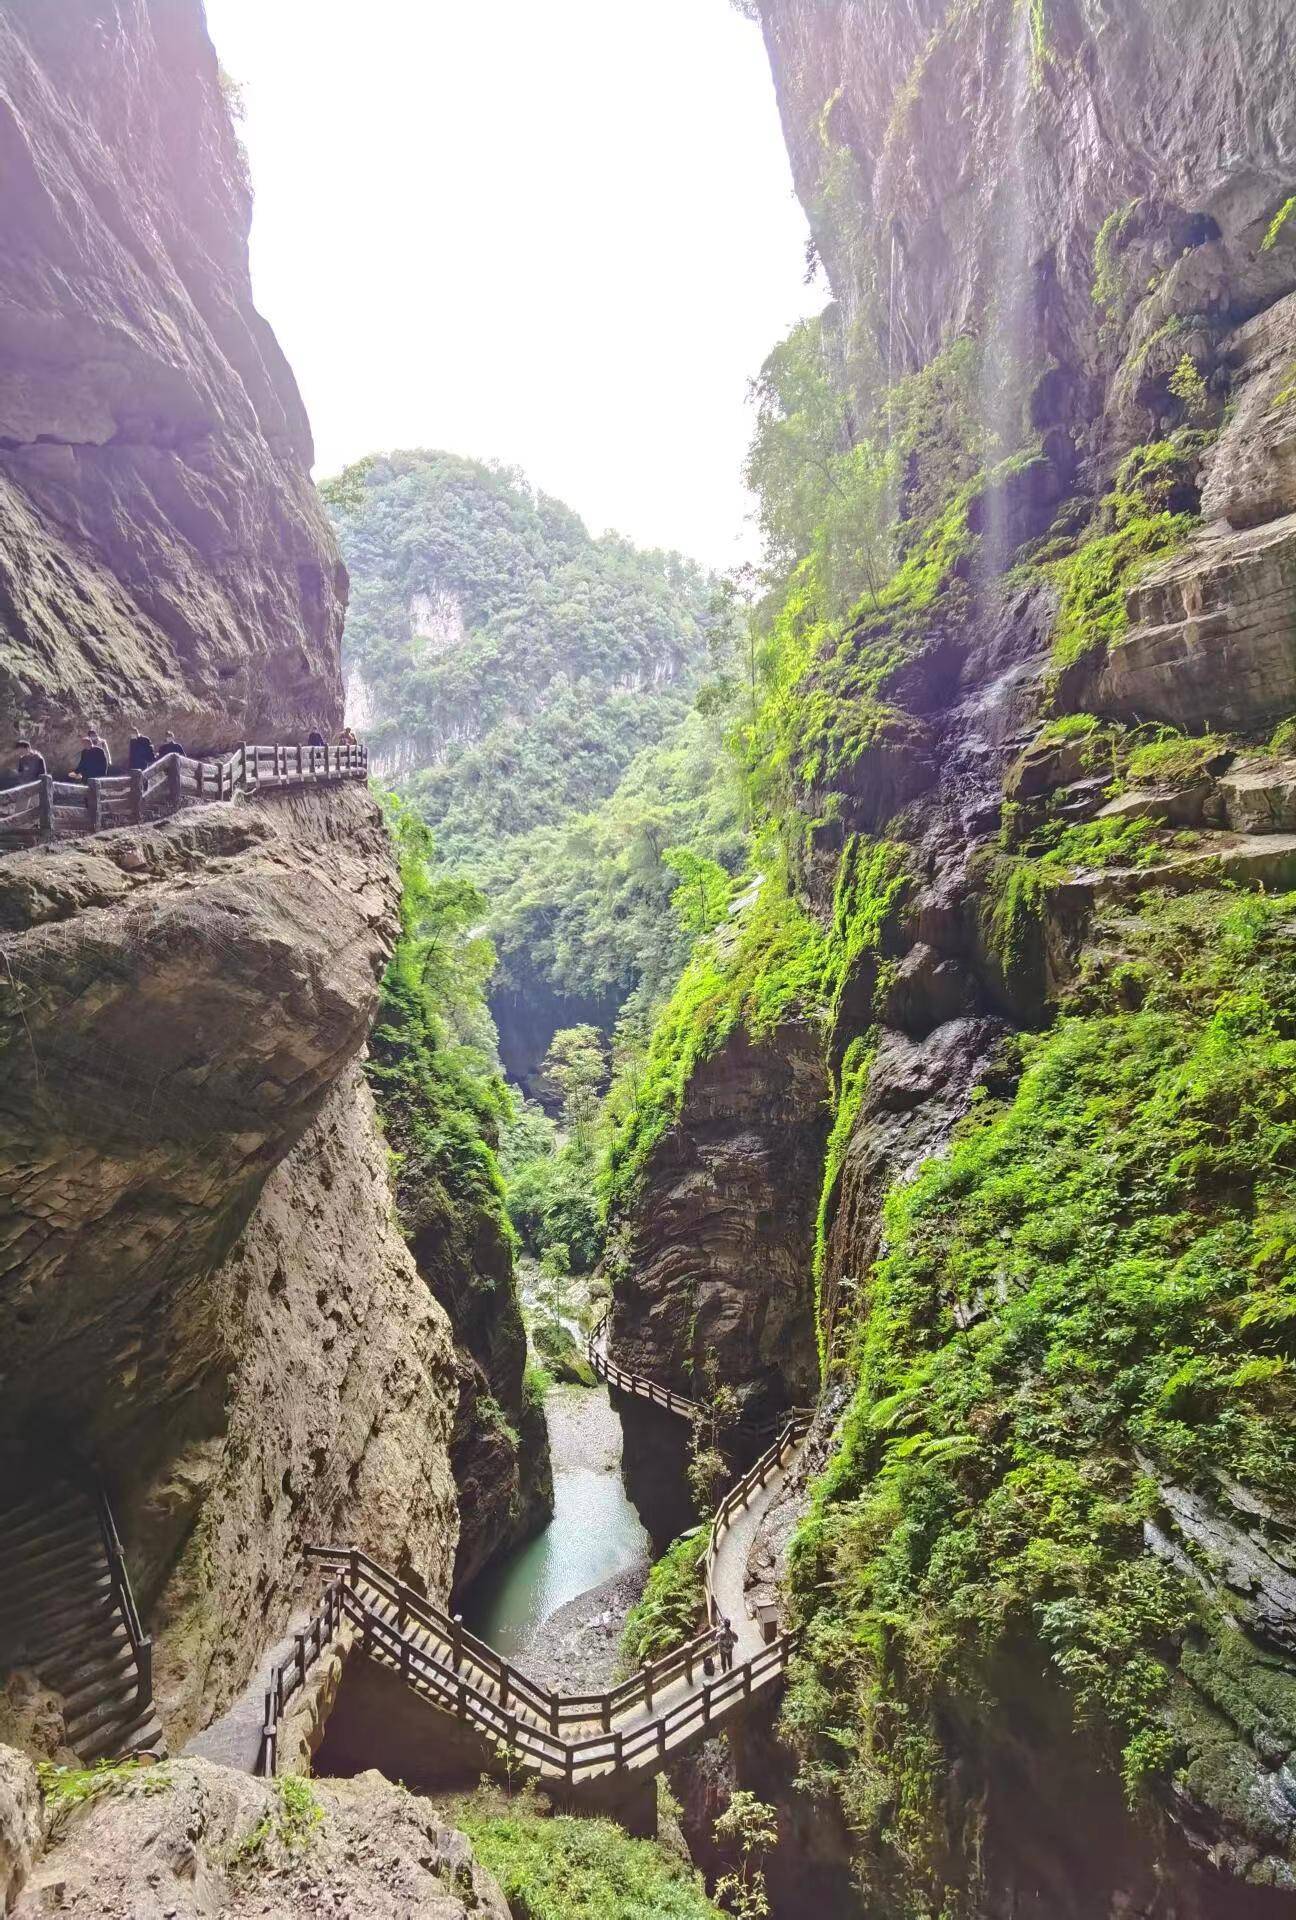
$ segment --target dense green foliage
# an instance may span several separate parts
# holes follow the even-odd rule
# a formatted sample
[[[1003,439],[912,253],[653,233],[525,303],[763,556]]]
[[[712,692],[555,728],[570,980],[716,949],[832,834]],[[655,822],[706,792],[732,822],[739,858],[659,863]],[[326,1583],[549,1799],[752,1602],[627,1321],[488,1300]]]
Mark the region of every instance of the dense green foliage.
[[[808,1640],[784,1717],[810,1781],[834,1785],[860,1834],[889,1838],[921,1875],[939,1853],[942,1713],[985,1701],[997,1654],[1018,1632],[1034,1632],[1085,1721],[1117,1733],[1131,1787],[1148,1769],[1187,1766],[1210,1799],[1212,1755],[1176,1716],[1171,1680],[1179,1649],[1236,1670],[1240,1640],[1191,1584],[1143,1550],[1143,1521],[1159,1509],[1158,1481],[1210,1489],[1222,1474],[1284,1504],[1296,1491],[1291,1333],[1296,1323],[1296,974],[1291,901],[1218,894],[1146,897],[1110,934],[1121,958],[1088,969],[1064,1018],[1047,1034],[1022,1042],[1023,1072],[1014,1098],[977,1107],[948,1152],[888,1201],[887,1252],[870,1281],[870,1312],[854,1343],[858,1386],[837,1453],[794,1548],[794,1585]],[[946,1890],[924,1887],[933,1912]]]
[[[445,860],[477,867],[500,839],[560,822],[609,795],[639,749],[658,740],[687,714],[704,661],[712,585],[699,568],[673,554],[640,552],[614,534],[594,540],[572,510],[530,487],[512,470],[432,452],[409,452],[364,461],[327,492],[353,582],[344,661],[348,675],[362,684],[373,712],[366,732],[375,753],[434,828]]]
[[[744,800],[723,746],[724,714],[706,719],[693,706],[703,679],[726,681],[734,616],[710,575],[675,554],[639,551],[615,535],[593,538],[576,515],[505,468],[431,452],[409,452],[362,460],[324,488],[353,580],[344,656],[353,702],[369,709],[365,730],[379,768],[432,827],[446,868],[468,875],[486,896],[485,922],[500,961],[492,992],[527,1002],[552,996],[615,1008],[636,992],[649,1003],[670,986],[687,952],[688,936],[666,908],[679,879],[669,860],[674,849],[707,856],[735,875],[746,861]]]
[[[415,815],[396,804],[390,811],[401,871],[401,935],[383,982],[367,1071],[393,1155],[398,1205],[407,1224],[426,1215],[434,1188],[457,1213],[469,1208],[503,1219],[503,1187],[495,1157],[499,1125],[510,1109],[507,1091],[493,1064],[493,1045],[483,994],[493,958],[489,943],[476,932],[485,903],[472,884],[434,868],[432,837]]]
[[[733,875],[741,871],[748,853],[741,791],[735,768],[725,752],[718,723],[694,712],[661,743],[641,750],[609,798],[589,812],[572,815],[560,825],[538,829],[496,849],[478,870],[492,901],[490,926],[500,956],[500,984],[522,994],[537,979],[565,996],[596,995],[618,1004],[635,994],[641,1004],[655,1002],[673,983],[688,952],[691,933],[670,906],[680,878],[674,858],[682,851],[713,859]]]
[[[705,1897],[699,1877],[652,1842],[632,1839],[610,1821],[526,1814],[482,1815],[470,1810],[459,1817],[484,1865],[496,1876],[516,1920],[719,1920],[718,1911]]]
[[[627,1673],[658,1659],[689,1641],[700,1629],[704,1599],[704,1565],[708,1535],[703,1527],[680,1536],[652,1566],[643,1593],[626,1617],[620,1644],[621,1664]]]
[[[1083,662],[1100,663],[1103,653],[1125,632],[1128,622],[1125,596],[1141,571],[1158,558],[1165,557],[1186,538],[1194,523],[1190,516],[1162,512],[1146,518],[1129,517],[1118,531],[1089,540],[1072,557],[1056,564],[1063,599],[1052,654],[1057,669]]]
[[[588,1025],[557,1032],[544,1062],[543,1079],[560,1106],[561,1126],[554,1124],[536,1103],[522,1102],[506,1131],[503,1158],[510,1216],[523,1245],[533,1254],[547,1261],[555,1274],[590,1271],[601,1249],[601,1229],[596,1193],[596,1174],[600,1143],[600,1099],[607,1082],[607,1059],[599,1032]]]
[[[823,1002],[829,962],[828,940],[791,897],[779,876],[769,876],[732,922],[698,943],[642,1054],[617,1081],[611,1098],[611,1134],[603,1173],[607,1201],[615,1206],[629,1198],[648,1156],[678,1113],[691,1075],[740,1024],[757,1040],[795,1012],[814,1012]]]

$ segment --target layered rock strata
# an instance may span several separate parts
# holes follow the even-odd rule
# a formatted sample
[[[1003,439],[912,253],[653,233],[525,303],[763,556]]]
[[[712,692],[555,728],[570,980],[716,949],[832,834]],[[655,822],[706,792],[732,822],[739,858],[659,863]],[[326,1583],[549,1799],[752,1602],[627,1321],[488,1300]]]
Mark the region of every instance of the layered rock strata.
[[[313,723],[336,724],[342,714],[339,642],[348,583],[310,481],[313,446],[300,394],[274,335],[253,305],[246,254],[252,195],[199,0],[164,6],[131,0],[109,7],[73,0],[65,5],[16,4],[0,19],[0,139],[6,183],[0,222],[0,733],[22,726],[39,738],[52,764],[66,765],[88,718],[117,738],[132,723],[196,747],[292,737]]]

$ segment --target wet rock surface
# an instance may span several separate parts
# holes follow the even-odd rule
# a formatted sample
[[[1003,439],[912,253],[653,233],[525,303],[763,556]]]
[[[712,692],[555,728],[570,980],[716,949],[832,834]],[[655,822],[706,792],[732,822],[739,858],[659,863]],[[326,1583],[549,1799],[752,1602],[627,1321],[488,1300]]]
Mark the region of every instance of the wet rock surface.
[[[610,1343],[619,1364],[696,1398],[712,1364],[720,1381],[742,1385],[754,1413],[796,1404],[813,1390],[816,1368],[810,1264],[817,1174],[826,1128],[826,1077],[817,1037],[809,1027],[783,1029],[774,1043],[752,1042],[740,1028],[693,1077],[680,1118],[650,1157],[630,1241],[620,1253]]]

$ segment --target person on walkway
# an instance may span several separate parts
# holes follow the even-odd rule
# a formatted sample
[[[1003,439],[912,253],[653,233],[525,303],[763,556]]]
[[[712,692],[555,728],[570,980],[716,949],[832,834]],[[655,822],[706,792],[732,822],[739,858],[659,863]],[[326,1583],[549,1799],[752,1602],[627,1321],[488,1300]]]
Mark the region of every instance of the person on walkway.
[[[173,737],[169,736],[157,749],[157,757],[160,759],[170,754],[185,755],[185,748]]]
[[[720,1663],[722,1674],[732,1671],[734,1660],[734,1651],[737,1644],[738,1636],[728,1617],[724,1615],[718,1633]]]
[[[130,738],[128,746],[128,767],[130,771],[144,771],[151,766],[157,757],[151,739],[142,733],[137,733]]]
[[[345,726],[339,737],[339,744],[348,747],[357,747],[359,743],[353,729]]]
[[[83,738],[82,750],[76,767],[71,770],[70,777],[87,780],[104,777],[108,771],[108,756],[105,748],[94,733],[87,733]]]
[[[44,779],[47,775],[47,766],[44,756],[25,739],[20,739],[15,742],[17,757],[13,770],[16,783],[20,784],[39,779]]]
[[[328,743],[322,732],[317,728],[313,728],[308,734],[306,744],[313,748],[326,747]]]

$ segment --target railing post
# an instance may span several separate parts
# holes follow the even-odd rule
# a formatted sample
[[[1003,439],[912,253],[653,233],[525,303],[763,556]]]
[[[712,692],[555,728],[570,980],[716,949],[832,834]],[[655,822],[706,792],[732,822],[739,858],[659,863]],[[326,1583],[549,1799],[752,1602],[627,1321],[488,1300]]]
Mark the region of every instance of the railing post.
[[[145,1637],[139,1644],[137,1651],[137,1671],[138,1677],[137,1698],[142,1706],[152,1702],[152,1637]]]
[[[181,773],[179,757],[172,755],[167,769],[168,791],[168,800],[173,809],[179,808],[181,801]],[[143,777],[142,772],[140,776],[142,784]]]
[[[614,1737],[614,1765],[619,1768],[624,1764],[623,1757],[624,1735],[619,1728]]]
[[[501,1708],[507,1709],[510,1700],[509,1671],[508,1665],[502,1662],[499,1680],[500,1702]]]
[[[645,1660],[641,1667],[643,1678],[644,1698],[647,1707],[650,1712],[653,1706],[653,1674],[651,1664]]]
[[[403,1637],[400,1644],[400,1670],[402,1680],[408,1685],[410,1677],[410,1641]]]
[[[408,1617],[408,1601],[409,1593],[406,1584],[402,1581],[397,1581],[397,1629],[402,1635],[407,1631]]]
[[[142,770],[134,769],[130,771],[131,816],[134,825],[142,825],[144,798],[144,779]]]
[[[610,1696],[606,1693],[602,1696],[601,1711],[601,1728],[604,1733],[610,1731],[611,1707]]]
[[[357,1549],[351,1548],[349,1555],[349,1576],[353,1591],[358,1588],[359,1572],[359,1554]]]
[[[709,1726],[711,1719],[711,1703],[713,1684],[709,1681],[704,1684],[702,1691],[703,1711],[703,1726]]]
[[[451,1644],[452,1648],[452,1663],[454,1671],[458,1674],[462,1661],[463,1650],[462,1641],[462,1615],[457,1613],[452,1618]]]
[[[240,742],[239,748],[240,766],[240,785],[245,792],[255,781],[255,762],[254,767],[253,780],[249,782],[248,767],[247,742]]]
[[[304,1686],[307,1667],[306,1655],[307,1633],[303,1631],[294,1632],[299,1685]]]
[[[89,829],[91,833],[99,831],[100,822],[101,804],[98,778],[91,778],[87,783],[87,805]]]
[[[51,839],[54,834],[54,781],[52,776],[47,775],[41,779],[39,802],[39,831],[42,839]]]

